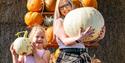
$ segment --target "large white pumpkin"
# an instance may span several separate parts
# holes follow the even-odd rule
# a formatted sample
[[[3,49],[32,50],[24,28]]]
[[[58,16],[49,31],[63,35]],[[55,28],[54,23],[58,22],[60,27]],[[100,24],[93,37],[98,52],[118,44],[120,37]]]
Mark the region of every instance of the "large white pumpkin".
[[[100,30],[101,32],[103,25],[104,27],[104,19],[100,12],[94,8],[92,7],[85,7],[81,8],[78,8],[73,10],[68,13],[64,19],[64,24],[63,22],[64,28],[64,30],[67,35],[71,37],[74,37],[78,35],[78,32],[80,29],[81,26],[84,30],[88,27],[93,26],[91,27],[96,30],[94,30],[94,34],[92,34],[92,36],[85,37],[83,38],[83,42],[89,42],[94,40],[99,36]]]
[[[14,40],[13,44],[13,48],[14,48],[16,53],[20,55],[28,55],[32,53],[31,40],[30,42],[29,38],[23,37],[18,37],[18,38]]]

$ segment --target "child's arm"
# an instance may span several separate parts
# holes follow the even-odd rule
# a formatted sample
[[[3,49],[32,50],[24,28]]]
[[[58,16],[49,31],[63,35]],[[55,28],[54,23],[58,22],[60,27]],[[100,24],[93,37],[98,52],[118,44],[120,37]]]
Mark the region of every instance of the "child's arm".
[[[18,62],[19,63],[24,63],[24,56],[23,55],[19,55]]]
[[[56,25],[56,26],[54,26],[54,35],[56,35],[56,37],[63,42],[63,44],[67,46],[73,45],[75,44],[83,41],[83,37],[86,37],[94,33],[94,29],[92,29],[91,25],[90,27],[86,28],[86,30],[83,30],[83,28],[80,28],[78,32],[79,32],[79,35],[74,37],[69,37],[66,34],[64,30],[63,23],[62,22],[63,20],[62,19],[59,19],[57,21],[56,20],[54,25]],[[61,21],[62,20],[62,21]]]
[[[13,63],[18,63],[17,56],[12,55],[12,59]]]
[[[18,63],[18,60],[17,55],[14,49],[13,48],[13,44],[11,44],[10,48],[11,56],[12,54],[12,59],[13,63]]]
[[[104,26],[101,31],[99,35],[99,37],[94,40],[90,42],[86,43],[85,44],[86,47],[98,47],[99,45],[99,43],[98,42],[102,39],[104,38],[106,29],[105,26]]]
[[[13,43],[10,47],[11,55],[12,55],[12,59],[13,63],[23,63],[23,56],[19,55],[19,59],[14,49],[13,48]]]
[[[44,56],[43,54],[43,58],[45,62],[45,63],[49,63],[50,57],[50,51],[48,50],[46,50]]]

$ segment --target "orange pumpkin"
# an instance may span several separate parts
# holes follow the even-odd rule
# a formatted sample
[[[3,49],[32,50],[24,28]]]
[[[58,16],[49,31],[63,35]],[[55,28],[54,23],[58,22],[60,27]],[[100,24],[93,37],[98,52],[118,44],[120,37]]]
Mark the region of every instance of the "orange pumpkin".
[[[45,33],[46,37],[48,43],[52,42],[53,36],[53,27],[51,26],[52,27],[48,27]]]
[[[24,18],[26,24],[30,27],[32,27],[34,25],[43,23],[43,17],[40,13],[36,12],[30,12],[26,13],[26,14]]]
[[[93,7],[97,9],[98,7],[98,5],[97,0],[82,0],[82,5],[85,7]]]
[[[48,44],[47,47],[49,48],[53,48],[51,47],[55,48],[58,48],[58,45],[54,36],[53,35],[53,27],[51,26],[49,27],[48,27],[45,33]]]
[[[47,11],[54,11],[55,9],[56,0],[45,0],[45,7]]]
[[[73,4],[76,8],[78,8],[82,6],[80,1],[78,0],[71,0]]]
[[[41,11],[44,5],[43,6],[44,1],[42,0],[28,0],[27,3],[27,8],[29,11],[33,11],[37,12]]]
[[[56,62],[56,61],[58,58],[60,53],[60,49],[59,48],[55,50],[57,51],[54,52],[54,57],[53,62],[57,63]]]
[[[50,63],[56,63],[56,61],[58,58],[60,53],[60,49],[58,48],[55,49],[57,50],[53,52],[50,57]]]

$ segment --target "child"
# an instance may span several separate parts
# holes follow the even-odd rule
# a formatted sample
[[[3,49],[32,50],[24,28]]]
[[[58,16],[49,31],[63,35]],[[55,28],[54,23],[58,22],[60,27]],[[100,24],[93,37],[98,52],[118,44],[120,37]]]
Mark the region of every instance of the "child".
[[[93,29],[90,27],[88,27],[85,31],[84,33],[82,30],[83,29],[79,30],[79,36],[77,37],[69,37],[65,34],[63,26],[63,19],[66,15],[67,13],[74,9],[75,9],[75,7],[72,3],[71,0],[57,0],[56,5],[54,17],[54,26],[53,24],[54,28],[54,36],[56,39],[59,46],[60,51],[59,56],[57,59],[56,63],[89,63],[91,62],[90,57],[87,52],[87,51],[83,42],[80,41],[84,40],[82,38],[89,35],[93,34]]]
[[[83,30],[82,27],[79,31],[79,35],[76,37],[70,37],[65,34],[63,24],[63,20],[67,14],[69,12],[74,9],[75,9],[76,6],[73,5],[71,0],[57,0],[56,5],[55,11],[54,14],[54,22],[53,26],[55,27],[53,27],[54,31],[53,29],[54,34],[54,38],[56,38],[56,40],[59,46],[60,51],[59,56],[57,59],[56,63],[91,63],[91,59],[90,56],[89,56],[84,43],[82,41],[84,40],[81,38],[86,37],[94,33],[94,29],[91,28],[91,26],[89,27],[84,31],[81,30]],[[104,33],[99,36],[102,36],[97,39],[102,39],[104,37]],[[105,29],[104,27],[103,31]],[[72,16],[71,18],[73,18]]]
[[[13,44],[11,45],[10,50],[12,55],[13,63],[49,63],[50,55],[50,54],[49,50],[44,49],[44,48],[47,43],[45,37],[45,32],[44,28],[43,28],[39,25],[37,25],[33,27],[29,35],[30,40],[31,40],[33,50],[33,54],[29,55],[18,55],[18,57],[13,48]]]

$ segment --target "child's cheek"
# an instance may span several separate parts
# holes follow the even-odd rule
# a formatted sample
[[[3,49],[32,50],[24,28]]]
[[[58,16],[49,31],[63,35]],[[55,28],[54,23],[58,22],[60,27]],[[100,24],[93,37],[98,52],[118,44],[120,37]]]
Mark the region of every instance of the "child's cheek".
[[[36,38],[34,38],[33,37],[32,42],[36,42]]]
[[[39,46],[39,44],[36,44],[36,46]]]

